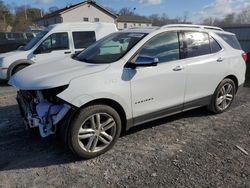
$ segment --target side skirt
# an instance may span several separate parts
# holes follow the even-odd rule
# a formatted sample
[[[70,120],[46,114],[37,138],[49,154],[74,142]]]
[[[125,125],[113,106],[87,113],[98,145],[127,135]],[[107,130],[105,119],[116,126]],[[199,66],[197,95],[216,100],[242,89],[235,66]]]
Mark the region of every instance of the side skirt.
[[[202,98],[192,101],[179,105],[172,107],[168,108],[158,111],[150,113],[131,119],[127,120],[127,130],[135,126],[136,126],[152,121],[170,116],[176,114],[193,109],[208,105],[210,104],[212,97],[212,95],[207,97]]]

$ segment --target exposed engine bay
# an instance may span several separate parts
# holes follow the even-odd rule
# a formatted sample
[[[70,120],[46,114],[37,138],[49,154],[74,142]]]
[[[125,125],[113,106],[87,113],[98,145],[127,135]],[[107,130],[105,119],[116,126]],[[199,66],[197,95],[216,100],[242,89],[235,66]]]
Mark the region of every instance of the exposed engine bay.
[[[66,103],[55,96],[66,88],[61,86],[60,88],[56,88],[52,89],[36,91],[26,91],[22,90],[18,91],[17,98],[22,116],[23,116],[25,124],[29,128],[34,128],[38,126],[41,137],[46,137],[56,133],[57,125],[65,116],[70,110],[71,106]]]

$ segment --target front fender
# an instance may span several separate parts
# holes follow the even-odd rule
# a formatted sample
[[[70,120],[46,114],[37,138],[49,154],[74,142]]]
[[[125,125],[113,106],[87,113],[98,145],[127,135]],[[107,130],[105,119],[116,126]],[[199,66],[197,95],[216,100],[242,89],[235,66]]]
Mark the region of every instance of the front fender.
[[[76,97],[72,97],[72,96],[67,90],[57,95],[57,97],[58,97],[70,104],[74,106],[79,108],[83,106],[83,105],[88,103],[94,100],[95,98],[91,96],[87,95],[84,94]]]
[[[21,60],[18,60],[12,63],[9,67],[7,73],[7,77],[8,81],[14,68],[19,65],[24,64],[31,65],[35,63],[36,62],[31,61],[33,60],[23,59],[19,59]]]

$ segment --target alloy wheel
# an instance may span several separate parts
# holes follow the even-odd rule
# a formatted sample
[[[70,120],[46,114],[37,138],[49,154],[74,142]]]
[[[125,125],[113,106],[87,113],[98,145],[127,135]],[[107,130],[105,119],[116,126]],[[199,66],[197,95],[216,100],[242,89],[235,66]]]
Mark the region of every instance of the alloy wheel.
[[[223,85],[217,95],[217,97],[216,104],[218,109],[222,111],[226,110],[231,104],[233,100],[234,96],[234,92],[233,85],[231,83],[227,83]]]
[[[98,152],[104,149],[110,145],[115,136],[116,132],[116,123],[113,117],[106,113],[96,113],[85,120],[80,127],[80,128],[78,132],[78,142],[82,149],[88,152],[93,153]]]

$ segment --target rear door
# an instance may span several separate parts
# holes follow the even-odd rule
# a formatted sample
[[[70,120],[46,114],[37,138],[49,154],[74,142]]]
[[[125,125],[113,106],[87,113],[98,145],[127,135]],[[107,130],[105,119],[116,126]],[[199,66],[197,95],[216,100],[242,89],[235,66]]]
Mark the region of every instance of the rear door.
[[[187,75],[186,80],[185,103],[185,108],[186,108],[198,105],[202,105],[206,104],[210,101],[210,97],[214,92],[216,88],[225,74],[225,55],[222,48],[216,40],[207,33],[203,32],[191,31],[183,32],[184,45],[185,67]]]

